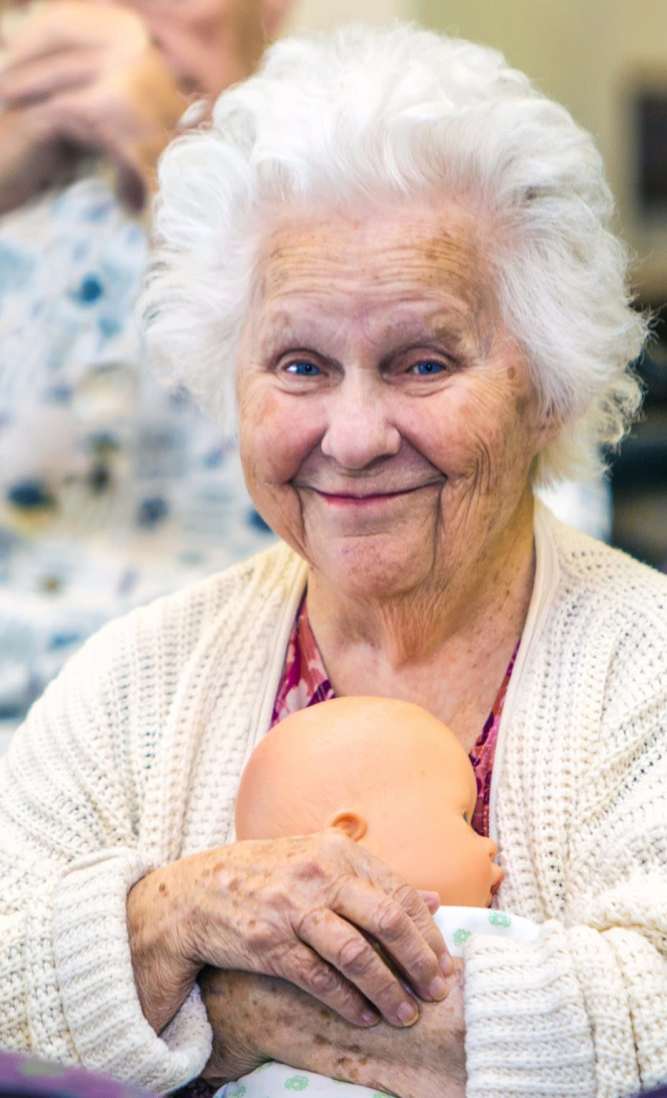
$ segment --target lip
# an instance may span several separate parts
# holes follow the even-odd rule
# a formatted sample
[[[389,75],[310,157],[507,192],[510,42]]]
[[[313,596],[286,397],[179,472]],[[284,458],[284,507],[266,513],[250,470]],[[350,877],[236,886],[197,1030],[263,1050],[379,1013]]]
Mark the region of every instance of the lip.
[[[334,493],[315,488],[312,490],[329,505],[343,507],[361,507],[386,504],[395,499],[409,495],[426,488],[438,486],[432,481],[426,483],[395,491],[360,494],[348,493]]]

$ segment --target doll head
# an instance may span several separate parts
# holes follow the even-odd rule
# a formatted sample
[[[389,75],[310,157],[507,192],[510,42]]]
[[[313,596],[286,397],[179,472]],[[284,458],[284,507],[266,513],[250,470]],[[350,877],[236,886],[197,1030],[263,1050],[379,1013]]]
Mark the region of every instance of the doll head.
[[[237,839],[275,838],[337,827],[379,857],[415,888],[438,891],[443,904],[487,906],[502,878],[502,871],[494,862],[496,843],[477,834],[470,825],[476,800],[476,782],[469,758],[449,728],[419,706],[391,699],[371,697],[344,697],[301,710],[274,727],[259,743],[243,772],[236,805]]]

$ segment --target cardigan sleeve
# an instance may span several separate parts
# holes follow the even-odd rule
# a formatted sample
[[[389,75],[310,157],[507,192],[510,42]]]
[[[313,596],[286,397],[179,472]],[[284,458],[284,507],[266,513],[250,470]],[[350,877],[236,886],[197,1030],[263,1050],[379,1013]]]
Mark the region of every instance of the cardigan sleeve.
[[[150,764],[150,739],[137,742],[128,713],[137,676],[128,672],[135,651],[127,641],[129,627],[126,619],[105,628],[83,648],[35,705],[0,765],[0,1046],[37,1053],[43,1057],[86,1066],[161,1092],[175,1088],[200,1073],[210,1054],[211,1031],[196,987],[171,1024],[159,1037],[143,1017],[135,987],[126,924],[126,896],[132,885],[154,867],[137,844],[143,769]]]
[[[609,706],[598,738],[599,757],[589,766],[566,861],[559,918],[547,920],[537,942],[524,944],[496,938],[472,937],[466,948],[466,1049],[468,1076],[467,1098],[576,1098],[622,1098],[667,1080],[667,784],[667,675],[660,669],[650,686],[644,673],[636,672],[634,696]]]

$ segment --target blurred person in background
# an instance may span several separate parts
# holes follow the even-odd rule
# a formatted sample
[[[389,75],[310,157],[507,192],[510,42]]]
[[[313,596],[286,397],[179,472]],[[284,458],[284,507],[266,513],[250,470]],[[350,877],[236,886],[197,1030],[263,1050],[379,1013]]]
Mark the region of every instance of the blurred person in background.
[[[130,0],[125,4],[96,0],[49,0],[49,4],[9,4],[0,27],[0,751],[11,729],[74,647],[107,618],[205,571],[216,569],[267,544],[269,536],[244,491],[234,443],[206,420],[183,393],[164,390],[143,367],[143,348],[133,320],[134,303],[147,259],[149,200],[155,161],[192,99],[210,96],[251,73],[266,41],[276,30],[289,0]]]

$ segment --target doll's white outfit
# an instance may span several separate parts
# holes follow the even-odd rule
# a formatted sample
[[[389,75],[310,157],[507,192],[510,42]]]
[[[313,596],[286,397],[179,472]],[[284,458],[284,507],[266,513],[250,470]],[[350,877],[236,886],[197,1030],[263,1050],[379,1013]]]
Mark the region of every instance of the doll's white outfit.
[[[264,1064],[237,1081],[226,1084],[217,1091],[213,1098],[286,1098],[301,1093],[307,1098],[353,1098],[384,1098],[384,1093],[361,1085],[343,1082],[312,1072],[296,1069],[285,1064],[272,1061]],[[433,918],[442,933],[451,956],[463,957],[465,944],[473,934],[503,938],[515,942],[535,942],[541,933],[539,924],[511,913],[494,909],[451,906],[441,906]]]

